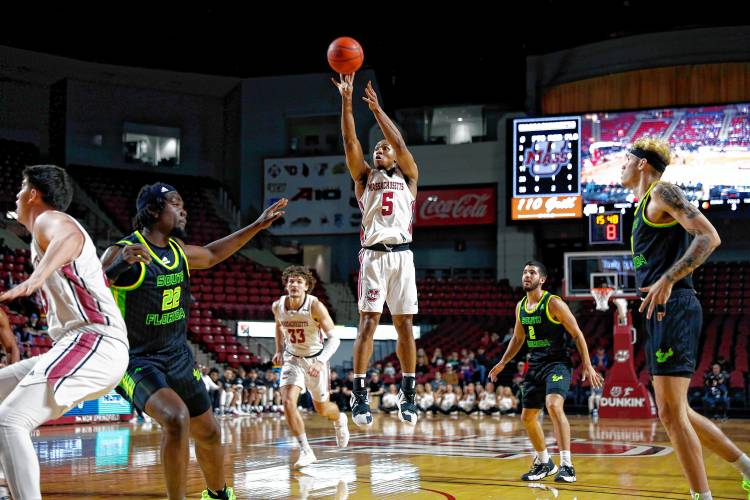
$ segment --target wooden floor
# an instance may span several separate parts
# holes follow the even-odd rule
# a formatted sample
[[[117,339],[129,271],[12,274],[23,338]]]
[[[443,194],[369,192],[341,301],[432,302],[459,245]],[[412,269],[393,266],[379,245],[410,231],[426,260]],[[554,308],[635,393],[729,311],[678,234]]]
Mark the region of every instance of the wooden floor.
[[[305,415],[307,433],[319,461],[297,473],[289,465],[298,455],[282,416],[225,418],[220,420],[227,451],[228,482],[235,487],[238,499],[328,498],[345,499],[573,499],[582,500],[628,498],[687,499],[689,490],[662,427],[657,421],[600,421],[596,424],[583,417],[571,417],[573,459],[579,481],[572,485],[555,483],[552,478],[538,483],[523,483],[518,477],[528,469],[530,448],[518,417],[443,416],[422,418],[415,429],[404,425],[393,415],[377,415],[371,432],[359,432],[350,424],[353,435],[348,449],[336,449],[331,425],[319,416]],[[160,431],[158,425],[127,423],[114,425],[64,426],[43,428],[33,436],[41,464],[44,499],[165,498],[163,472],[159,462]],[[704,452],[714,499],[744,499],[737,471],[710,452]],[[750,450],[750,426],[747,420],[724,423],[722,427],[744,450]],[[205,485],[191,450],[192,460],[189,473],[188,498],[197,499]],[[552,450],[552,431],[548,418],[543,424]]]

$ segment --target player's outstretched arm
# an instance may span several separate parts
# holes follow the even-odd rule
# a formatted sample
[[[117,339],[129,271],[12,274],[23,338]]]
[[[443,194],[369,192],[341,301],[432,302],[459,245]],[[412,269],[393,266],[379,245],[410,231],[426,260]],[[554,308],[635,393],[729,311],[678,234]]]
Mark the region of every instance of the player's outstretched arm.
[[[653,189],[651,195],[651,203],[655,209],[666,213],[679,223],[687,232],[695,237],[683,256],[658,280],[649,287],[644,287],[639,291],[648,292],[639,309],[641,313],[647,309],[647,318],[650,319],[656,305],[665,305],[671,294],[673,284],[686,276],[702,264],[721,243],[720,238],[715,228],[705,216],[685,198],[684,194],[680,188],[670,183],[660,182]],[[661,320],[665,312],[656,317]]]
[[[514,327],[514,333],[502,358],[491,370],[489,374],[490,379],[494,382],[497,376],[516,355],[523,345],[525,334],[522,325],[518,319],[519,317],[518,313],[520,305],[520,301],[516,308],[516,321]]]
[[[76,259],[81,253],[85,241],[85,237],[77,225],[66,215],[49,211],[41,215],[37,218],[33,228],[34,239],[44,253],[44,255],[29,278],[1,295],[0,302],[9,301],[21,296],[28,296],[35,292],[53,272]]]
[[[587,344],[574,316],[566,303],[557,297],[553,297],[549,302],[549,311],[554,319],[560,322],[567,332],[573,338],[582,361],[583,367],[582,380],[589,379],[593,387],[598,388],[603,385],[603,379],[599,373],[593,367],[590,359]]]
[[[365,90],[366,96],[362,99],[368,103],[369,108],[373,113],[383,133],[385,138],[394,149],[397,163],[401,170],[408,179],[416,185],[418,178],[418,169],[415,160],[408,149],[400,131],[379,105],[377,95],[369,81]]]
[[[353,111],[352,99],[353,89],[354,74],[340,75],[339,82],[332,78],[331,80],[340,92],[342,99],[341,126],[347,166],[353,179],[357,183],[361,183],[365,182],[369,169],[364,157],[360,142],[357,137]]]
[[[317,299],[313,304],[311,310],[313,318],[318,324],[321,331],[325,334],[327,338],[322,351],[307,372],[312,376],[317,376],[321,371],[325,369],[325,365],[338,348],[340,344],[340,340],[335,331],[335,326],[325,305]]]
[[[231,256],[242,248],[249,241],[262,230],[266,229],[286,212],[282,211],[288,203],[287,199],[283,198],[266,208],[256,221],[241,229],[221,239],[210,243],[205,246],[188,245],[181,243],[187,258],[192,269],[205,269],[213,267]]]

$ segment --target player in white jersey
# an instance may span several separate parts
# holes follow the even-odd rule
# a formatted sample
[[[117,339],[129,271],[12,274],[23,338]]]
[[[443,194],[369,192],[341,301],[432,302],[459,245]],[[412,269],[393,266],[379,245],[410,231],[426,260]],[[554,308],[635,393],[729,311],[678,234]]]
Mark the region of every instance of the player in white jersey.
[[[347,446],[349,438],[346,415],[340,411],[337,405],[330,401],[330,370],[328,362],[340,344],[340,340],[335,333],[333,322],[324,304],[307,292],[314,287],[315,280],[308,268],[301,266],[290,266],[283,271],[282,278],[287,294],[274,302],[272,308],[276,322],[276,352],[273,358],[274,365],[282,365],[280,388],[286,420],[300,446],[300,455],[293,467],[300,468],[315,462],[316,458],[307,440],[304,423],[297,408],[297,401],[300,393],[305,390],[310,391],[315,409],[321,415],[332,421],[335,429],[337,445],[342,448]],[[328,338],[323,343],[323,334]]]
[[[47,311],[48,333],[55,342],[51,350],[40,356],[20,361],[0,370],[0,459],[12,496],[16,500],[41,500],[39,465],[29,433],[46,421],[60,417],[69,409],[82,401],[96,398],[107,393],[115,387],[124,373],[128,363],[128,343],[125,324],[109,290],[94,245],[86,232],[73,218],[62,212],[70,204],[73,194],[71,181],[64,169],[51,165],[37,165],[24,169],[22,186],[16,200],[18,221],[32,233],[31,251],[35,270],[28,279],[0,296],[0,301],[5,302],[41,291]]]
[[[385,138],[376,144],[372,157],[373,167],[365,161],[361,146],[357,138],[352,108],[353,75],[340,75],[340,81],[333,80],[342,97],[342,131],[348,168],[355,183],[355,192],[362,214],[360,265],[358,300],[360,318],[358,334],[354,347],[354,389],[352,399],[352,419],[358,426],[367,427],[373,423],[365,384],[365,377],[372,353],[374,333],[379,323],[384,303],[388,304],[398,336],[397,353],[403,373],[399,398],[398,414],[401,421],[416,426],[417,410],[415,402],[415,389],[416,349],[412,331],[412,318],[418,311],[416,280],[412,253],[410,249],[415,202],[417,194],[418,168],[398,129],[379,105],[377,96],[369,81],[363,98],[367,103],[383,133]]]

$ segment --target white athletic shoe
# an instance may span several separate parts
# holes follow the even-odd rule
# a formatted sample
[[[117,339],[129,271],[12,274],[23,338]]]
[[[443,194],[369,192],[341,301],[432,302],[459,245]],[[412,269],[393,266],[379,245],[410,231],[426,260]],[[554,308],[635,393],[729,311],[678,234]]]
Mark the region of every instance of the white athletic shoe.
[[[317,459],[313,452],[310,448],[301,448],[298,460],[294,463],[294,468],[299,469],[309,465],[317,461]]]
[[[338,422],[334,424],[336,435],[336,440],[338,448],[343,448],[347,447],[349,441],[350,435],[348,428],[348,419],[345,413],[341,412],[339,417]]]

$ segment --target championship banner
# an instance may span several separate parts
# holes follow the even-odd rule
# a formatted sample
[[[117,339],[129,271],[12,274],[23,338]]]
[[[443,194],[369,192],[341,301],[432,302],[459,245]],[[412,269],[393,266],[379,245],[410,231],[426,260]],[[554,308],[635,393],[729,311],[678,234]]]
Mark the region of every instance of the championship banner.
[[[264,159],[264,208],[281,198],[286,198],[290,201],[286,208],[284,217],[268,230],[276,235],[348,234],[360,232],[361,214],[354,193],[353,183],[343,156],[323,156],[321,157],[287,158]]]
[[[490,225],[496,223],[497,207],[496,189],[492,187],[468,187],[470,188],[446,189],[428,189],[418,191],[416,206],[416,226],[421,227],[480,225]]]

